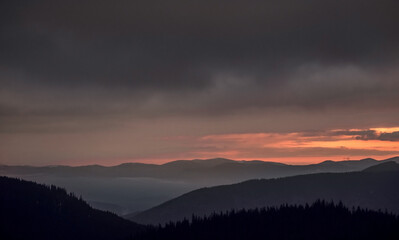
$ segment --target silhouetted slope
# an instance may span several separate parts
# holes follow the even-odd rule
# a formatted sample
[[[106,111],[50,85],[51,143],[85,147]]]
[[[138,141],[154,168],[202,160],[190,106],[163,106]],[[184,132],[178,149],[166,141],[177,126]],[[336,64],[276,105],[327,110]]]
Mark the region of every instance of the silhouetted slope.
[[[63,189],[53,186],[49,187],[31,182],[5,177],[0,177],[0,239],[10,240],[13,239],[39,239],[43,240],[82,239],[124,239],[139,231],[144,229],[142,226],[121,218],[111,213],[98,210],[92,208],[81,199],[76,198],[73,194],[69,194]]]
[[[151,209],[140,213],[133,217],[132,220],[142,223],[149,223],[154,224],[167,222],[171,220],[179,220],[190,217],[193,214],[201,216],[215,212],[224,211],[232,209],[253,208],[267,206],[277,206],[281,204],[301,204],[313,202],[317,199],[322,199],[338,201],[342,200],[347,206],[359,206],[374,209],[387,209],[399,214],[399,172],[353,172],[351,173],[335,173],[315,174],[266,180],[251,180],[237,184],[198,189],[171,200]]]
[[[399,164],[393,161],[389,161],[373,166],[372,166],[363,170],[363,172],[390,172],[388,171],[395,172],[399,172]]]
[[[393,162],[399,163],[399,156],[394,157],[390,158],[380,161],[382,162],[395,161]]]
[[[288,240],[305,239],[309,240],[316,239],[332,240],[341,239],[359,239],[363,240],[368,239],[382,239],[386,240],[391,239],[399,239],[399,220],[396,216],[380,212],[359,209],[350,211],[341,204],[335,205],[331,203],[326,203],[322,201],[318,201],[310,206],[283,206],[279,208],[273,208],[249,210],[243,210],[214,215],[203,218],[193,217],[190,223],[186,220],[178,223],[170,223],[161,228],[153,228],[148,232],[137,238],[137,240],[169,239],[178,240],[204,240],[235,239],[239,240],[246,239],[271,239]]]

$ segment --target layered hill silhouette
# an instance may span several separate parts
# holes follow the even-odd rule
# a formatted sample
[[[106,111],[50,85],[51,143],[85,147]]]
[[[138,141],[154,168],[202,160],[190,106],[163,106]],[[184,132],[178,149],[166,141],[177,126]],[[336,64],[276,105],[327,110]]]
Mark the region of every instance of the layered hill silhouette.
[[[397,216],[384,213],[360,209],[360,208],[351,211],[340,203],[336,205],[332,203],[327,203],[323,201],[317,201],[309,206],[283,206],[276,208],[269,208],[234,211],[213,215],[209,217],[200,218],[193,216],[190,221],[186,220],[175,223],[170,223],[161,228],[154,227],[142,235],[137,237],[136,240],[155,240],[159,239],[172,240],[192,240],[235,239],[239,240],[244,239],[279,239],[283,240],[306,239],[323,239],[327,240],[346,239],[350,240],[381,239],[389,240],[399,239],[399,220]]]
[[[80,239],[84,240],[113,239],[140,240],[171,239],[175,240],[186,239],[198,240],[229,239],[280,239],[284,240],[297,239],[384,239],[391,240],[399,238],[399,217],[388,213],[366,210],[359,208],[350,210],[341,203],[336,204],[319,200],[310,205],[285,205],[278,207],[232,211],[204,217],[192,216],[191,221],[185,220],[174,223],[169,223],[162,227],[142,226],[120,218],[113,214],[93,209],[81,199],[56,186],[47,186],[22,180],[5,177],[0,177],[0,239],[14,240],[37,239]]]
[[[234,209],[248,209],[269,206],[278,206],[281,204],[301,204],[310,203],[318,199],[341,201],[348,207],[357,206],[372,209],[386,209],[395,213],[399,213],[399,171],[395,170],[398,164],[394,162],[386,162],[379,165],[370,167],[361,172],[339,173],[325,173],[304,175],[274,179],[251,180],[236,184],[219,186],[199,189],[188,193],[164,203],[160,205],[130,217],[130,219],[140,223],[151,224],[165,223],[171,221],[181,220],[184,218],[189,218],[193,214],[200,216],[208,215],[214,212],[227,211]]]
[[[64,189],[53,186],[47,186],[31,182],[5,177],[0,177],[0,239],[5,239],[9,240],[18,239],[31,239],[52,240],[56,239],[60,240],[67,239],[94,239],[98,240],[103,239],[126,239],[143,230],[144,227],[119,217],[114,214],[97,210],[92,208],[84,201],[76,197],[72,194],[68,194]]]
[[[398,172],[399,170],[399,164],[393,161],[389,161],[364,169],[363,172]]]
[[[360,160],[342,161],[325,161],[317,164],[301,165],[291,165],[274,162],[252,161],[237,161],[219,158],[204,160],[180,160],[159,165],[155,164],[129,163],[109,167],[94,165],[73,167],[67,166],[47,166],[43,167],[23,166],[12,166],[0,165],[0,175],[15,177],[46,184],[59,186],[83,196],[93,207],[123,215],[144,210],[162,203],[188,192],[199,188],[236,183],[253,179],[266,179],[324,172],[341,172],[360,171],[370,166],[389,161],[399,162],[399,157],[379,161],[369,158]]]
[[[43,167],[23,166],[14,166],[0,165],[0,174],[17,175],[52,175],[68,177],[111,177],[152,178],[204,182],[212,184],[231,183],[257,178],[272,178],[314,173],[329,172],[340,172],[359,171],[382,162],[393,161],[399,162],[399,157],[379,161],[370,158],[359,160],[335,161],[325,161],[317,164],[301,165],[290,165],[276,162],[252,161],[237,161],[221,158],[202,160],[179,160],[159,165],[155,164],[133,163],[125,163],[120,165],[108,167],[97,165],[80,166],[76,167],[64,166],[47,166]]]

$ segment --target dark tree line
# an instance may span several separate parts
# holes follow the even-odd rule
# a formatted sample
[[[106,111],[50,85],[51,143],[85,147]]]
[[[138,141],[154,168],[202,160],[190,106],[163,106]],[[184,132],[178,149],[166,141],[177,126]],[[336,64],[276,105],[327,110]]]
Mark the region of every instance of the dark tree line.
[[[144,227],[123,219],[111,213],[98,210],[92,208],[84,201],[80,198],[78,198],[72,193],[67,194],[66,190],[55,186],[48,186],[22,180],[4,177],[0,177],[0,239],[8,240],[17,239],[39,239],[44,240],[49,239],[53,240],[72,239],[120,239],[127,238]]]
[[[199,217],[193,216],[191,220],[187,220],[169,223],[164,226],[152,227],[145,233],[134,239],[139,240],[168,239],[181,240],[198,239],[208,240],[217,239],[277,239],[281,240],[294,239],[327,239],[399,239],[399,220],[397,216],[379,211],[373,211],[361,209],[347,209],[342,203],[336,204],[319,200],[311,205],[299,206],[294,206],[284,205],[278,208],[273,207],[267,208],[247,210],[233,211],[212,215],[208,217]]]
[[[99,240],[104,239],[126,239],[143,240],[166,239],[182,240],[245,239],[275,239],[279,240],[300,239],[399,239],[399,217],[385,212],[360,209],[348,209],[342,203],[336,204],[319,200],[310,205],[305,205],[273,207],[257,209],[224,212],[204,217],[193,216],[190,221],[186,220],[168,223],[164,226],[142,226],[123,219],[111,213],[94,209],[81,199],[59,187],[41,185],[36,183],[5,177],[0,177],[0,239],[10,240],[53,239],[61,240],[66,239]]]

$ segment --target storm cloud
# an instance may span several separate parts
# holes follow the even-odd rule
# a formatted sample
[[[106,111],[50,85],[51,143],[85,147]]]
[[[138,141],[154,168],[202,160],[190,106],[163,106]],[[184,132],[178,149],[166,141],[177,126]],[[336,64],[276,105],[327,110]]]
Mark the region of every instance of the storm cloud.
[[[178,126],[188,126],[183,130],[176,129],[176,136],[182,131],[188,134],[211,134],[212,129],[222,132],[237,132],[286,131],[310,129],[347,128],[382,126],[393,126],[399,121],[399,17],[399,2],[394,0],[324,0],[240,1],[236,0],[208,1],[157,0],[151,1],[48,1],[1,1],[0,6],[0,132],[6,134],[110,131],[148,121],[148,130],[157,125],[158,132],[169,132]],[[383,140],[396,141],[397,134],[376,136]],[[323,123],[312,124],[298,115],[305,115]],[[188,122],[201,125],[201,129],[189,126]],[[249,118],[245,127],[241,118]],[[168,119],[175,120],[160,127]],[[342,123],[340,119],[353,119]],[[301,120],[280,120],[284,118]]]
[[[373,140],[390,141],[399,141],[399,133],[397,130],[396,132],[388,133],[381,133],[379,134],[375,132],[370,134],[362,135],[361,135],[355,138],[357,139],[360,140]]]

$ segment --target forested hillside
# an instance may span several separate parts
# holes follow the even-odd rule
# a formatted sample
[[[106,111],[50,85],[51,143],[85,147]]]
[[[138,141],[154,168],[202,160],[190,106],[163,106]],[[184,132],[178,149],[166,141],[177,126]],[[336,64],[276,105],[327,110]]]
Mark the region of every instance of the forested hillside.
[[[190,217],[194,214],[200,216],[207,215],[213,212],[226,211],[233,209],[239,210],[244,208],[248,209],[260,207],[274,206],[278,206],[282,204],[302,204],[311,203],[319,199],[342,201],[345,205],[350,207],[355,206],[376,210],[381,209],[386,209],[399,214],[399,171],[382,171],[388,165],[389,170],[397,163],[383,163],[382,166],[373,166],[362,172],[340,173],[329,173],[313,174],[282,178],[270,179],[251,180],[236,184],[219,186],[207,188],[198,189],[166,202],[160,205],[135,215],[130,219],[136,222],[145,224],[148,223],[152,224],[165,223],[171,220],[175,221]]]
[[[91,208],[86,202],[61,188],[53,186],[46,186],[31,182],[5,177],[0,177],[0,239],[8,240],[17,239],[63,240],[80,239],[94,239],[99,240],[104,239],[126,239],[144,228],[141,226],[121,218],[111,213],[98,210]]]
[[[379,239],[390,240],[399,239],[399,220],[397,216],[381,212],[365,210],[359,208],[350,210],[341,204],[328,203],[323,201],[318,201],[311,205],[299,206],[291,206],[285,205],[278,208],[267,208],[248,210],[232,211],[201,218],[196,217],[192,217],[191,221],[186,220],[175,223],[170,223],[163,227],[159,228],[154,227],[148,232],[136,238],[138,240],[151,240],[160,239],[169,240],[213,240],[226,239],[233,240],[252,239],[289,240],[308,239],[341,240],[345,239],[352,240]]]

